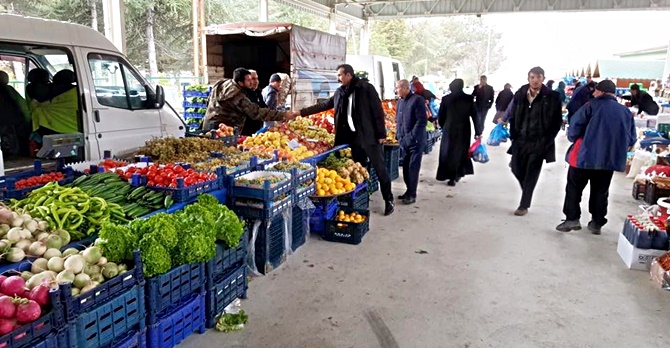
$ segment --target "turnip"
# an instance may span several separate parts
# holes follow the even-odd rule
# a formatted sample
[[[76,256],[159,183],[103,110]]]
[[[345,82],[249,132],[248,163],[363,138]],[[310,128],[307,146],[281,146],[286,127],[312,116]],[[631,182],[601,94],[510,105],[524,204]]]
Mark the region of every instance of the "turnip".
[[[46,231],[48,228],[48,222],[43,220],[38,220],[38,230],[42,231]]]
[[[42,231],[35,235],[35,239],[38,241],[45,243],[50,234],[46,232]]]
[[[11,227],[7,224],[0,224],[0,236],[4,237],[10,229]]]
[[[31,233],[31,235],[36,231],[38,227],[38,223],[34,220],[30,220],[26,222],[25,222],[23,226],[27,230]]]
[[[12,221],[18,218],[19,218],[20,215],[18,213],[14,212],[12,212],[12,217],[11,219]]]
[[[116,266],[118,266],[118,270],[119,272],[123,271],[127,271],[128,270],[128,266],[126,264],[122,263],[121,263]]]
[[[31,290],[42,283],[42,280],[44,280],[46,275],[45,271],[44,273],[42,273],[34,274],[26,283],[26,287]]]
[[[22,295],[25,290],[25,281],[19,276],[9,276],[0,286],[0,292],[8,296],[15,296]]]
[[[73,248],[69,248],[65,250],[62,255],[64,257],[66,257],[70,255],[75,255],[79,253],[79,251],[77,249]]]
[[[11,245],[11,244],[7,239],[4,239],[0,240],[0,250],[4,250],[8,249]]]
[[[53,234],[52,234],[47,238],[46,243],[47,247],[50,248],[60,249],[63,245],[63,243],[62,239],[59,235]]]
[[[31,232],[29,230],[25,229],[21,229],[20,232],[21,238],[24,239],[31,239],[33,237]]]
[[[22,271],[20,275],[23,280],[24,278],[24,281],[28,281],[33,275],[34,274],[28,271]]]
[[[16,307],[13,302],[13,298],[5,295],[0,297],[0,318],[3,318],[10,319],[14,318],[16,311]]]
[[[24,223],[25,221],[20,217],[16,217],[18,218],[14,219],[10,225],[13,227],[21,227]]]
[[[48,269],[48,260],[44,258],[39,258],[34,261],[33,262],[31,266],[31,272],[35,274],[43,272]]]
[[[92,282],[97,283],[102,283],[105,281],[105,277],[102,274],[98,273],[90,276]]]
[[[51,281],[54,281],[56,279],[57,273],[53,271],[49,270],[42,273],[45,273],[45,278]]]
[[[14,319],[8,319],[0,318],[0,335],[4,335],[8,334],[13,331],[16,325]],[[13,303],[11,307],[14,307]]]
[[[65,260],[65,264],[64,265],[66,269],[70,269],[71,270],[76,274],[78,274],[82,272],[84,267],[86,264],[84,259],[83,256],[79,255],[71,255]]]
[[[52,248],[48,248],[44,254],[43,257],[47,259],[48,260],[54,257],[61,257],[61,253],[58,249]]]
[[[64,267],[64,262],[62,258],[60,257],[54,257],[50,259],[49,258],[47,266],[49,270],[57,273],[63,271]]]
[[[81,288],[80,293],[81,294],[83,294],[92,290],[95,288],[95,285],[92,283]]]
[[[91,279],[89,275],[82,273],[76,275],[73,284],[78,288],[82,289],[82,294],[83,292],[83,288],[91,283]]]
[[[13,219],[12,212],[10,209],[5,208],[1,208],[0,211],[0,222],[4,224],[8,223]]]
[[[101,273],[101,269],[100,266],[94,265],[86,265],[84,268],[83,273],[87,274],[90,276]]]
[[[75,287],[72,287],[71,290],[71,294],[72,296],[76,296],[80,294],[80,289]]]
[[[110,279],[117,276],[119,271],[118,272],[118,267],[115,263],[109,262],[103,267],[102,273],[105,278]]]
[[[9,241],[11,243],[15,243],[22,239],[21,236],[21,232],[19,232],[23,229],[19,227],[14,227],[7,232],[6,237]]]
[[[14,247],[13,247],[9,249],[9,250],[5,255],[5,257],[7,261],[12,263],[22,261],[25,257],[25,253],[22,249]]]
[[[57,275],[56,279],[59,284],[62,283],[73,283],[75,279],[75,274],[70,270],[64,270]]]
[[[41,314],[41,309],[38,303],[32,300],[25,299],[21,299],[17,305],[16,314],[16,319],[18,323],[23,324],[29,323],[33,322],[39,318]]]
[[[102,266],[104,266],[107,262],[107,258],[105,257],[101,257],[98,263],[97,264],[97,265]]]
[[[89,264],[97,264],[100,260],[102,257],[102,253],[99,247],[95,246],[85,249],[82,253],[82,255],[85,261]]]
[[[24,253],[27,253],[32,243],[30,240],[26,239],[21,239],[21,240],[17,242],[14,246],[16,248],[18,248],[24,251]]]
[[[21,215],[20,214],[20,218],[24,220],[24,224],[29,221],[32,220],[32,216],[28,215],[30,214],[25,213]]]
[[[41,307],[46,306],[49,302],[49,294],[50,288],[46,285],[42,284],[33,288],[29,293],[28,298],[34,301]]]
[[[35,256],[40,257],[45,253],[47,249],[43,242],[36,241],[38,242],[34,242],[29,246],[28,250],[28,254],[31,255]]]
[[[71,239],[69,232],[63,229],[60,229],[54,232],[62,239],[62,245],[66,245],[70,243]]]

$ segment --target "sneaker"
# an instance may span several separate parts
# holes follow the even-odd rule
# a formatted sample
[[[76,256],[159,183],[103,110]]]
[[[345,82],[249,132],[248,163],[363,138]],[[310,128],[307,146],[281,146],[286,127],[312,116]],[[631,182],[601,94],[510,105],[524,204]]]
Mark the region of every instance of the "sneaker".
[[[524,216],[528,213],[528,209],[526,208],[518,208],[514,213],[515,216]]]
[[[562,232],[570,232],[576,230],[581,230],[581,225],[579,220],[565,220],[555,228],[559,231]]]
[[[416,202],[416,198],[414,197],[406,197],[402,200],[402,204],[406,205],[413,204]]]
[[[591,221],[588,223],[588,227],[587,227],[590,232],[595,235],[600,235],[602,226],[600,226],[593,221]]]
[[[394,211],[394,205],[393,201],[386,201],[385,204],[385,210],[384,215],[386,216],[391,215]]]

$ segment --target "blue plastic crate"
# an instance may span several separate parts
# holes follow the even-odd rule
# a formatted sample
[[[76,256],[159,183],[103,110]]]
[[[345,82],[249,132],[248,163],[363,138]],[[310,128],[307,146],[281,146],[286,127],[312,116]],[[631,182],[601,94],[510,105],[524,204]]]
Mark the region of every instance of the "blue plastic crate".
[[[273,201],[278,197],[287,193],[290,192],[293,187],[292,180],[288,178],[273,184],[270,181],[266,180],[262,186],[247,186],[242,184],[238,184],[236,180],[233,188],[232,195],[236,197],[259,199],[265,201]]]
[[[303,201],[309,199],[309,197],[314,195],[316,192],[316,185],[317,184],[313,183],[311,185],[303,187],[297,185],[292,194],[292,201],[294,206]]]
[[[211,92],[211,87],[209,87],[208,91],[205,92],[199,91],[186,90],[186,87],[183,88],[182,94],[184,98],[199,97],[201,97],[208,98]]]
[[[185,112],[183,115],[184,117],[184,119],[202,119],[204,118],[206,114],[200,113]]]
[[[432,152],[434,146],[434,142],[432,140],[427,143],[425,148],[424,150],[424,154],[428,154]]]
[[[68,331],[69,348],[98,348],[114,346],[119,338],[123,338],[129,331],[134,330],[141,331],[145,326],[145,309],[144,284],[139,284],[91,310],[80,314],[76,321],[70,324]]]
[[[310,225],[310,233],[316,233],[322,236],[325,229],[325,223],[327,219],[332,219],[337,211],[337,200],[334,198],[312,198],[312,201],[316,208],[312,214],[309,221]]]
[[[161,316],[155,324],[148,326],[147,333],[147,348],[170,348],[176,346],[187,337],[196,331],[202,334],[205,332],[205,292],[200,293],[191,295],[184,303],[181,307],[176,308],[164,316]]]
[[[236,248],[227,248],[226,244],[218,241],[216,244],[216,254],[214,258],[205,264],[205,272],[207,280],[207,288],[210,289],[217,282],[229,274],[237,268],[244,264],[246,258],[248,237],[247,227],[245,227],[245,232]]]
[[[368,167],[369,177],[367,181],[368,185],[368,194],[371,195],[375,192],[379,190],[379,182],[378,177],[375,170],[373,169],[371,165],[368,165]]]
[[[68,323],[74,320],[81,314],[91,310],[124,292],[140,284],[144,284],[144,279],[142,271],[142,266],[139,251],[134,251],[134,263],[128,265],[133,267],[123,274],[108,280],[97,286],[91,291],[76,296],[72,296],[70,283],[61,285],[61,303],[63,308],[65,319]],[[76,249],[84,249],[83,244]]]
[[[237,215],[246,219],[252,219],[267,220],[279,215],[283,212],[289,209],[292,205],[292,197],[288,196],[281,200],[277,201],[257,201],[253,204],[251,204],[237,200],[233,197],[233,210]]]
[[[246,293],[248,288],[247,277],[247,268],[245,264],[236,269],[224,279],[220,280],[207,290],[205,295],[206,313],[206,328],[212,328],[216,325],[218,317],[228,305],[238,298],[246,298]]]
[[[58,291],[52,291],[50,298],[52,305],[48,310],[42,309],[48,313],[43,315],[39,319],[31,323],[23,325],[15,329],[11,332],[5,335],[0,336],[0,347],[6,348],[39,347],[49,348],[54,347],[53,342],[54,338],[49,337],[51,332],[60,324],[65,324],[58,319],[62,317]]]
[[[400,156],[400,148],[396,146],[385,146],[384,149],[385,165],[390,178],[392,180],[399,178],[399,174]]]
[[[204,290],[206,285],[205,268],[204,263],[196,263],[179,266],[171,270],[167,273],[150,278],[147,278],[147,323],[150,325],[156,324],[159,316],[168,312],[181,304],[193,294],[200,293]]]
[[[279,215],[270,220],[262,220],[256,236],[254,258],[255,262],[255,266],[259,273],[264,274],[268,274],[274,269],[278,267],[286,260],[287,252],[285,244],[285,220],[283,215]],[[253,220],[247,222],[252,230],[254,224]],[[250,262],[251,257],[247,258]]]
[[[296,250],[306,242],[307,235],[307,231],[309,227],[309,215],[310,211],[306,209],[303,209],[296,205],[292,209],[292,222],[291,227],[292,231],[291,250],[294,251]]]
[[[363,237],[369,229],[369,210],[355,209],[345,208],[341,208],[348,214],[354,212],[356,212],[366,217],[365,221],[361,223],[346,222],[342,221],[337,221],[330,219],[326,221],[326,227],[323,238],[328,241],[357,245],[361,242]]]
[[[184,186],[183,179],[178,179],[176,188],[149,186],[147,187],[152,190],[171,194],[175,202],[185,202],[195,198],[201,194],[221,189],[222,184],[218,177],[215,179],[189,186]]]
[[[146,329],[131,330],[123,336],[116,339],[114,344],[109,347],[112,348],[146,348],[147,345],[146,340]]]
[[[366,181],[362,183],[357,185],[353,192],[338,197],[338,204],[341,206],[353,208],[358,209],[367,209],[369,206],[369,202],[368,185]]]
[[[193,103],[186,101],[183,102],[183,107],[184,109],[193,108],[201,108],[205,109],[208,107],[207,104],[203,103]]]
[[[16,189],[15,185],[17,181],[31,177],[50,173],[42,170],[42,162],[36,159],[33,170],[11,175],[0,177],[0,193],[4,199],[21,199],[26,197],[29,193],[46,185],[46,184],[20,189]],[[75,178],[74,170],[70,167],[67,167],[58,171],[64,174],[65,178],[62,180],[58,181],[59,185],[65,185],[71,183]]]
[[[52,333],[48,335],[43,339],[39,339],[33,342],[30,342],[29,347],[34,348],[59,348],[57,335],[54,333]],[[10,346],[6,346],[4,347],[8,347]]]
[[[300,162],[312,164],[311,165],[316,167],[318,162],[320,162],[324,160],[332,153],[348,148],[350,146],[347,144],[342,144],[344,145],[340,145],[336,146],[329,150],[311,157],[301,160],[303,161]]]

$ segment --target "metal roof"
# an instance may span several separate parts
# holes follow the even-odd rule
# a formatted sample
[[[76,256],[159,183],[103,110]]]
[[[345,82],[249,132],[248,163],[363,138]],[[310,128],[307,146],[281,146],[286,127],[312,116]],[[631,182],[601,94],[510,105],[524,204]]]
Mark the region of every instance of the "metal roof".
[[[658,79],[663,77],[665,61],[653,61],[623,60],[598,60],[595,70],[599,72],[599,77],[604,78],[635,79]]]

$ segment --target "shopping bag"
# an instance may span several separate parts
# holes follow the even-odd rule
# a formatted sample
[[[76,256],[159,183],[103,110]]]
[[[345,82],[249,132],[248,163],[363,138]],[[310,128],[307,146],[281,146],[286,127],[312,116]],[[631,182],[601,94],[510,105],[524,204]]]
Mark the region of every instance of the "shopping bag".
[[[478,139],[471,145],[468,151],[468,156],[471,157],[473,156],[473,154],[477,148],[481,143],[481,140]]]
[[[473,153],[472,158],[475,162],[483,163],[487,163],[489,160],[489,158],[485,145],[480,143]]]
[[[487,141],[487,145],[492,146],[499,146],[501,142],[506,142],[509,138],[510,134],[506,127],[502,124],[497,124],[490,134]]]

